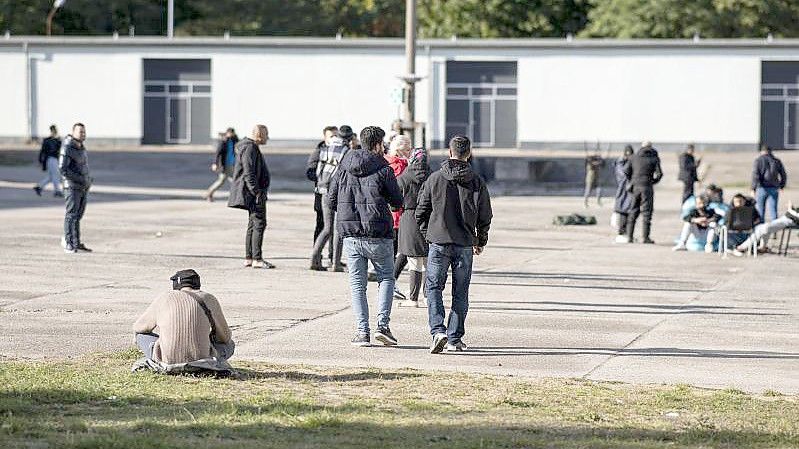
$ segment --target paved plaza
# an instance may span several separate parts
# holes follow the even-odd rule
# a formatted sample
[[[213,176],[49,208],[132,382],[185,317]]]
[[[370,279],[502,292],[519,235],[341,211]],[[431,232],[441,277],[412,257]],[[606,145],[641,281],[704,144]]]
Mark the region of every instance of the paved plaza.
[[[154,167],[125,167],[99,172],[82,227],[85,242],[96,251],[91,254],[64,254],[60,246],[64,203],[47,195],[38,199],[29,188],[42,174],[32,166],[0,166],[0,267],[0,356],[9,359],[68,358],[91,352],[123,350],[134,345],[130,325],[156,295],[172,287],[168,277],[178,269],[195,268],[202,276],[203,288],[219,298],[237,341],[236,360],[260,360],[278,363],[465,371],[529,377],[563,377],[641,383],[684,383],[715,388],[732,387],[755,392],[770,390],[799,394],[799,250],[788,257],[729,258],[697,253],[674,253],[670,250],[680,225],[677,216],[678,191],[672,175],[657,190],[653,237],[658,245],[613,245],[609,220],[612,202],[588,210],[600,220],[596,227],[554,227],[553,215],[582,211],[582,199],[572,196],[498,196],[493,199],[494,219],[486,254],[475,258],[466,340],[471,351],[455,355],[430,355],[426,309],[393,308],[391,327],[401,344],[397,347],[352,348],[349,343],[354,329],[346,274],[308,271],[314,217],[311,194],[282,189],[271,194],[267,209],[266,258],[277,265],[277,270],[244,270],[242,252],[246,213],[227,208],[223,200],[211,204],[199,200],[204,184],[180,181],[180,168],[163,171]],[[715,170],[738,189],[727,188],[726,197],[745,187],[751,163],[725,163],[726,156],[718,155]],[[798,157],[785,158],[789,176],[799,174]],[[369,294],[374,318],[376,284],[370,284]],[[799,190],[788,190],[782,198],[799,200]],[[751,154],[728,159],[751,161]],[[212,175],[206,172],[199,178],[210,183]],[[398,282],[407,290],[407,275]]]

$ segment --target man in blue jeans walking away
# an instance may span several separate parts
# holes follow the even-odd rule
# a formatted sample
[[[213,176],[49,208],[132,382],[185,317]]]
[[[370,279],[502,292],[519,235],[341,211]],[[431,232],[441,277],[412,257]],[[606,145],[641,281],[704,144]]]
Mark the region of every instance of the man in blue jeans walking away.
[[[462,351],[468,348],[462,339],[465,333],[465,322],[468,309],[468,296],[472,270],[473,255],[480,255],[488,241],[488,234],[492,218],[490,198],[485,181],[473,170],[467,161],[471,155],[471,143],[466,136],[455,136],[449,143],[449,159],[442,163],[441,169],[431,175],[421,189],[415,214],[421,232],[429,243],[426,285],[428,296],[428,314],[430,331],[432,336],[431,353],[440,353],[446,346],[446,351]],[[442,294],[447,280],[447,270],[452,267],[452,302],[448,323],[444,326],[444,310]]]
[[[375,268],[379,284],[378,291],[378,307],[376,339],[385,345],[396,345],[397,341],[390,331],[389,325],[394,289],[393,219],[389,208],[399,209],[403,204],[403,199],[392,169],[383,156],[385,132],[380,127],[370,126],[360,131],[361,148],[349,150],[340,161],[339,169],[329,184],[327,195],[328,207],[336,213],[337,233],[344,238],[344,251],[347,256],[353,309],[357,323],[357,331],[351,343],[357,346],[371,346],[367,299],[368,263],[370,260]]]
[[[764,222],[777,219],[779,192],[785,188],[787,180],[786,172],[781,161],[772,154],[772,149],[766,145],[762,145],[760,149],[760,156],[755,160],[752,175],[752,194],[756,199],[756,208]],[[766,207],[768,207],[769,214],[769,218],[767,221],[766,212]]]

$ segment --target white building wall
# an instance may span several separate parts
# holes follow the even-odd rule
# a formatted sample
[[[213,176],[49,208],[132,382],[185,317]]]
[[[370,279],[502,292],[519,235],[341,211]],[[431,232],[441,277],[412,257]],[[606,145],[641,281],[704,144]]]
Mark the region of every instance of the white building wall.
[[[265,51],[240,50],[214,55],[212,63],[213,98],[212,109],[212,128],[219,131],[231,126],[239,130],[248,130],[256,123],[266,123],[270,130],[270,138],[278,141],[318,139],[325,125],[349,124],[358,130],[368,125],[377,125],[387,129],[398,116],[398,106],[391,101],[392,90],[401,86],[398,76],[404,73],[404,57],[400,52],[327,50]],[[417,92],[417,120],[425,121],[428,102],[426,82],[421,82]],[[426,61],[420,61],[418,73],[426,73]]]
[[[32,53],[35,76],[35,96],[34,119],[35,133],[39,136],[47,136],[49,124],[57,124],[63,136],[68,133],[72,124],[79,121],[86,125],[88,135],[92,138],[140,141],[142,129],[142,69],[141,56],[134,53],[117,51],[113,48],[103,49],[78,49],[58,48],[54,50],[37,50]]]
[[[19,138],[27,135],[26,91],[25,57],[21,49],[15,49],[6,51],[0,51],[0,106],[0,140],[7,138]]]
[[[518,63],[519,101],[519,140],[523,142],[572,142],[593,141],[616,142],[650,140],[654,142],[756,143],[759,139],[760,77],[760,57],[747,55],[741,56],[717,54],[675,55],[595,55],[545,55],[520,58]]]

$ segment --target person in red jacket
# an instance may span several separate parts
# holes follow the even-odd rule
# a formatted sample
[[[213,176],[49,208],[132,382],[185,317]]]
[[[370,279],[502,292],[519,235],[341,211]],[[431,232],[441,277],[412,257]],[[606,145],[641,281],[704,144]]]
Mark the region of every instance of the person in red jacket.
[[[411,150],[411,141],[407,136],[398,134],[392,137],[389,143],[388,151],[385,157],[393,171],[397,179],[408,167],[408,160]],[[401,208],[392,212],[393,222],[393,242],[395,261],[394,276],[396,280],[407,264],[407,256],[398,253],[398,238],[399,234],[400,220],[403,210]],[[406,300],[406,297],[395,284],[394,295],[394,299],[402,301]]]

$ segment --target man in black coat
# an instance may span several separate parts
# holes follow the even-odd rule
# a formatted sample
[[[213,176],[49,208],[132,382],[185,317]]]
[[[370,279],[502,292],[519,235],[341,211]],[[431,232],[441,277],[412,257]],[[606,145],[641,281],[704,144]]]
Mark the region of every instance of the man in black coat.
[[[45,177],[33,188],[36,194],[40,197],[42,192],[49,182],[53,184],[55,197],[63,197],[58,163],[60,148],[62,143],[55,125],[50,125],[50,136],[43,140],[38,159],[43,171],[47,173]]]
[[[695,149],[693,144],[689,144],[684,152],[679,157],[679,172],[678,179],[683,182],[683,190],[681,200],[681,205],[690,197],[694,195],[694,184],[698,181],[697,168],[701,162],[701,159],[695,160],[694,155]]]
[[[245,267],[260,268],[274,268],[274,265],[262,259],[262,248],[264,233],[266,226],[266,209],[267,193],[270,182],[270,175],[259,145],[267,144],[268,138],[268,128],[264,125],[256,125],[253,129],[251,138],[243,138],[236,146],[236,161],[233,175],[234,179],[229,199],[228,206],[248,210],[249,218],[245,242]]]
[[[65,249],[66,253],[89,252],[93,251],[85,246],[81,240],[80,223],[85,211],[89,189],[92,183],[92,179],[89,175],[88,157],[84,144],[86,136],[85,126],[81,123],[76,123],[72,129],[72,133],[65,138],[60,151],[59,166],[60,173],[64,180],[66,210],[64,223]]]
[[[447,351],[464,351],[467,345],[461,340],[465,333],[465,322],[468,309],[468,296],[472,270],[473,255],[480,255],[488,241],[488,234],[492,218],[492,212],[489,194],[484,180],[473,171],[468,161],[471,154],[471,142],[466,136],[455,136],[449,143],[449,159],[442,164],[441,169],[431,175],[420,190],[415,215],[421,233],[429,243],[426,287],[428,294],[428,318],[432,338],[431,353],[440,353],[446,347]],[[452,304],[447,325],[444,325],[443,291],[447,280],[447,271],[452,268]]]
[[[659,155],[650,142],[644,142],[638,152],[630,158],[630,163],[625,169],[625,174],[630,182],[632,190],[632,204],[627,223],[627,234],[628,242],[632,244],[637,217],[643,212],[642,230],[643,244],[654,244],[654,241],[650,238],[651,222],[654,206],[654,190],[653,186],[661,180],[663,175]]]
[[[352,306],[357,323],[357,331],[351,343],[356,346],[371,346],[367,294],[368,262],[374,266],[378,282],[378,307],[376,339],[385,345],[397,345],[397,340],[390,331],[389,325],[395,281],[394,275],[393,220],[390,209],[402,208],[403,199],[392,169],[383,156],[383,140],[385,133],[380,127],[368,126],[360,132],[362,148],[351,149],[344,154],[339,167],[332,179],[327,192],[328,205],[336,214],[336,232],[343,237],[350,281]]]

